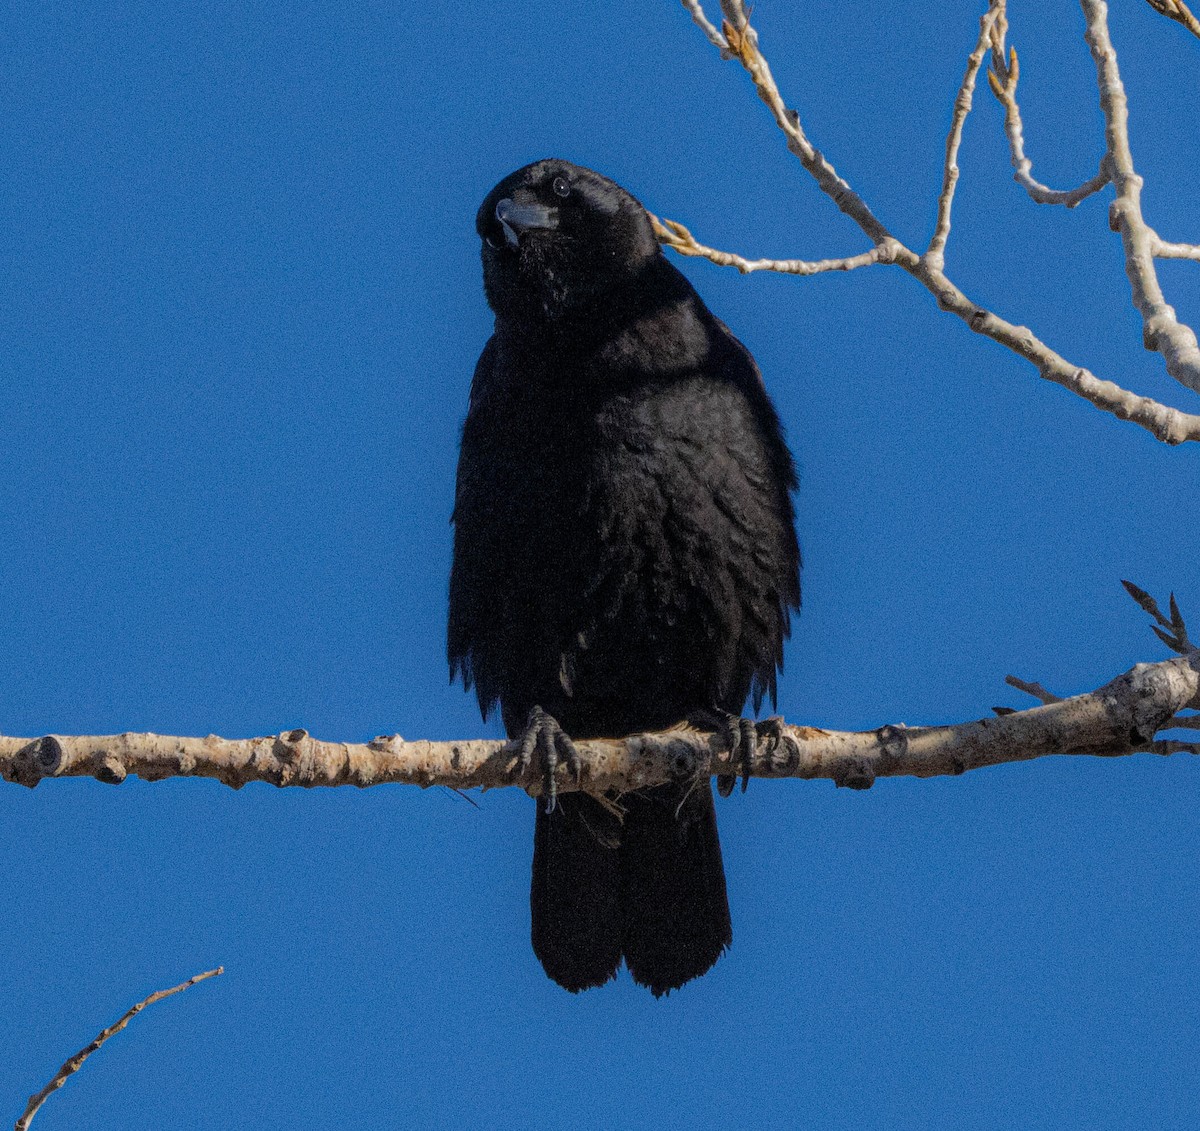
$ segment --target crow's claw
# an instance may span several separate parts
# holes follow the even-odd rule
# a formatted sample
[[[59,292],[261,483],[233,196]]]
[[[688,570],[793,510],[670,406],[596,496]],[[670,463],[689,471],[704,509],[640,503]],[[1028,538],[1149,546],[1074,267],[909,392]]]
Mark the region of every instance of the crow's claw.
[[[738,769],[742,778],[742,792],[746,792],[758,745],[758,731],[756,723],[750,719],[714,709],[696,712],[689,716],[688,721],[691,725],[715,731],[722,739],[730,757],[730,763]],[[726,798],[732,794],[738,774],[732,775],[718,775],[717,788],[719,795]]]
[[[798,760],[800,749],[796,741],[788,731],[782,716],[772,716],[756,724],[757,737],[764,753],[769,755],[773,768],[792,765]],[[785,747],[786,753],[781,756],[780,746]]]
[[[578,785],[581,778],[582,765],[576,746],[554,718],[540,707],[535,705],[530,712],[524,732],[516,742],[518,770],[523,773],[528,770],[536,754],[540,758],[543,775],[543,792],[546,799],[546,814],[553,813],[557,803],[556,770],[560,763],[565,763]]]

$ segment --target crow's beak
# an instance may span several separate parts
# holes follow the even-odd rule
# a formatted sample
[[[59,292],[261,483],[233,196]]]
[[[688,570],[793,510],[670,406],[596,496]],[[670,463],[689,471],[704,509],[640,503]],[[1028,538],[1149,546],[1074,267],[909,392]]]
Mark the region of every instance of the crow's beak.
[[[518,204],[510,198],[504,198],[499,201],[495,209],[495,217],[502,227],[505,239],[509,246],[514,248],[518,246],[520,236],[530,229],[554,229],[557,225],[557,210],[537,204]]]

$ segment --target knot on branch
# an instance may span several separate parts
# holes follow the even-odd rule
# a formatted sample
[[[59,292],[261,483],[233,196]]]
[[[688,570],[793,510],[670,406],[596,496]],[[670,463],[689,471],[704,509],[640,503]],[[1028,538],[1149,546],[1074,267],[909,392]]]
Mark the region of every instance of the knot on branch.
[[[122,784],[127,776],[127,771],[123,763],[114,756],[97,751],[92,757],[93,771],[93,776],[102,783],[117,785]]]
[[[281,786],[292,784],[312,784],[317,777],[318,763],[315,750],[315,742],[304,728],[297,728],[277,735],[272,745],[272,754],[277,764],[277,784]]]
[[[668,770],[676,780],[688,780],[696,776],[699,768],[699,764],[693,745],[683,739],[673,739],[667,745],[666,751]]]
[[[858,790],[866,790],[871,788],[875,781],[876,773],[866,758],[851,756],[838,761],[832,772],[832,779],[837,787]]]
[[[1146,350],[1153,352],[1159,352],[1160,346],[1160,339],[1169,337],[1173,329],[1177,324],[1177,317],[1174,308],[1168,304],[1162,303],[1154,306],[1149,314],[1145,319],[1143,327],[1143,343]]]
[[[883,752],[881,760],[881,767],[885,772],[905,758],[908,751],[908,741],[907,728],[903,725],[886,724],[877,731],[877,737]]]
[[[1118,197],[1110,203],[1108,214],[1109,229],[1115,233],[1120,233],[1127,220],[1130,209],[1130,202],[1122,197]]]
[[[889,236],[879,242],[876,246],[876,261],[881,264],[892,264],[896,263],[903,248],[899,241]]]
[[[55,776],[62,764],[64,756],[63,746],[55,736],[47,735],[31,741],[18,751],[12,761],[6,777],[11,782],[33,788],[45,777]]]
[[[1135,747],[1151,741],[1154,737],[1185,704],[1177,703],[1172,680],[1159,664],[1138,663],[1128,674],[1133,686],[1134,695],[1131,712],[1131,723],[1129,737],[1130,745]]]

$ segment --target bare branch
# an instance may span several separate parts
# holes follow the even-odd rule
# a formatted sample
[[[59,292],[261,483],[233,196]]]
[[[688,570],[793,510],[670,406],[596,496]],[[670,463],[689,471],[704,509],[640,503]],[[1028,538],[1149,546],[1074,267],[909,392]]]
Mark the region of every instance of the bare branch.
[[[661,220],[651,213],[652,226],[659,241],[684,256],[703,257],[720,266],[732,266],[744,274],[765,270],[779,273],[809,275],[830,271],[847,271],[877,263],[893,261],[898,248],[894,241],[885,241],[868,251],[852,257],[814,261],[765,259],[749,260],[735,254],[722,251],[700,244],[684,224],[668,219]]]
[[[1200,743],[1190,743],[1174,740],[1159,740],[1147,745],[1143,752],[1167,756],[1179,753],[1200,754]]]
[[[798,157],[823,191],[865,232],[875,245],[885,249],[876,262],[898,264],[934,295],[941,309],[956,314],[974,331],[994,340],[1033,363],[1042,377],[1060,384],[1105,411],[1143,427],[1161,441],[1171,444],[1200,440],[1200,415],[1190,414],[1133,393],[1070,362],[1042,342],[1026,327],[1012,324],[971,300],[949,279],[935,257],[920,256],[895,238],[806,136],[796,111],[788,108],[758,47],[757,34],[748,22],[742,0],[722,0],[726,19],[723,36],[729,45],[729,56],[738,60],[750,76],[759,95],[786,136],[789,150]],[[686,254],[700,255],[720,265],[755,264],[755,269],[772,270],[774,264],[804,263],[790,260],[750,260],[700,244],[688,235]],[[989,14],[1002,9],[1005,0],[990,0]],[[668,246],[677,246],[679,239],[666,228]]]
[[[1062,702],[1063,698],[1046,690],[1039,682],[1027,682],[1009,674],[1004,680],[1007,684],[1036,698],[1043,704],[1049,704]]]
[[[1157,622],[1157,626],[1152,626],[1153,631],[1170,649],[1180,655],[1188,655],[1196,650],[1196,646],[1189,640],[1185,622],[1179,609],[1174,593],[1170,593],[1169,604],[1171,614],[1170,619],[1163,615],[1156,601],[1149,593],[1127,580],[1123,580],[1122,585],[1135,602]]]
[[[1193,714],[1189,715],[1181,715],[1174,717],[1165,729],[1200,729],[1200,714]]]
[[[1186,413],[1125,389],[1115,383],[1098,377],[1089,370],[1068,361],[1038,338],[1028,327],[1015,325],[973,302],[943,272],[931,270],[919,263],[911,268],[901,252],[896,261],[917,278],[937,297],[940,308],[956,314],[975,332],[988,337],[1034,363],[1041,377],[1059,384],[1117,417],[1137,424],[1168,445],[1200,440],[1200,415]]]
[[[1103,159],[1099,171],[1090,180],[1072,190],[1055,190],[1038,182],[1032,175],[1032,161],[1025,155],[1023,126],[1016,94],[1019,78],[1019,61],[1015,47],[1009,47],[1007,61],[1005,55],[1007,22],[1002,3],[992,36],[992,56],[988,79],[993,92],[1005,110],[1005,131],[1009,141],[1014,178],[1036,203],[1075,207],[1083,200],[1106,186],[1111,179]]]
[[[1200,38],[1200,21],[1191,12],[1182,0],[1148,0],[1151,6],[1157,11],[1187,28],[1192,34]]]
[[[1195,245],[1167,242],[1156,236],[1153,242],[1153,253],[1156,258],[1169,259],[1190,259],[1200,261],[1200,245]]]
[[[1134,168],[1128,133],[1128,106],[1107,24],[1107,5],[1104,0],[1081,0],[1086,22],[1085,37],[1095,61],[1102,110],[1105,118],[1108,153],[1106,161],[1117,194],[1109,210],[1109,226],[1121,235],[1134,305],[1142,315],[1144,347],[1162,354],[1168,374],[1187,387],[1200,393],[1200,351],[1194,331],[1177,320],[1174,309],[1166,303],[1154,267],[1155,244],[1161,241],[1143,219],[1140,197],[1143,181]]]
[[[867,732],[840,732],[801,726],[782,726],[783,740],[762,742],[749,770],[753,776],[823,778],[845,785],[869,784],[877,776],[934,776],[1054,754],[1123,755],[1141,750],[1182,708],[1200,708],[1200,651],[1154,664],[1141,664],[1092,693],[1009,714],[949,726],[913,727],[891,725]],[[378,738],[367,744],[320,742],[301,729],[270,737],[235,740],[133,734],[93,737],[48,736],[34,740],[0,737],[0,776],[30,787],[48,777],[91,776],[115,784],[131,773],[152,781],[172,776],[208,776],[236,788],[253,780],[289,786],[375,785],[390,782],[469,789],[517,785],[536,796],[543,790],[542,768],[535,764],[521,771],[515,746],[494,739],[453,742],[406,741],[397,736]],[[669,781],[730,772],[730,756],[721,737],[682,725],[665,731],[619,739],[576,739],[583,766],[579,782],[562,766],[556,781],[559,792],[622,793]]]
[[[95,1052],[114,1035],[124,1029],[131,1019],[145,1008],[165,998],[185,990],[199,982],[224,973],[223,967],[218,967],[192,977],[185,982],[168,989],[158,991],[131,1007],[117,1022],[105,1029],[88,1045],[66,1061],[47,1085],[40,1091],[31,1097],[24,1112],[15,1124],[15,1131],[27,1131],[34,1116],[53,1092],[62,1087],[70,1076],[77,1072],[87,1058]]]
[[[798,113],[785,105],[766,60],[758,49],[757,31],[749,24],[745,9],[740,0],[723,0],[722,6],[727,16],[724,33],[730,48],[727,57],[736,58],[748,72],[760,97],[770,110],[778,126],[786,135],[789,150],[798,158],[823,191],[877,244],[893,238],[863,200],[837,172],[825,157],[808,139],[801,125]]]
[[[991,43],[996,22],[1003,14],[1005,0],[993,0],[980,22],[980,34],[974,49],[968,58],[967,68],[955,101],[951,127],[947,139],[943,175],[943,185],[938,201],[938,213],[935,231],[924,257],[933,268],[940,270],[944,264],[944,251],[950,233],[952,205],[959,174],[957,155],[960,148],[965,121],[972,107],[973,95],[977,74]]]
[[[708,19],[699,0],[682,0],[683,6],[688,10],[694,21],[701,29],[712,44],[722,52],[723,59],[729,57],[729,46],[724,37],[720,32]]]

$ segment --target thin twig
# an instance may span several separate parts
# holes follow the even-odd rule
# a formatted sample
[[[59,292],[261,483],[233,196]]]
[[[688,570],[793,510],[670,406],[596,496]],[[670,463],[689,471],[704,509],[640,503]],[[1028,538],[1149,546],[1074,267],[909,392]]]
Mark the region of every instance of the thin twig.
[[[47,1085],[31,1097],[24,1112],[16,1122],[14,1131],[27,1131],[34,1116],[51,1094],[65,1084],[66,1080],[78,1070],[86,1060],[114,1035],[124,1029],[131,1019],[145,1008],[165,998],[185,990],[199,982],[223,973],[223,967],[218,967],[192,977],[185,982],[168,989],[158,991],[131,1007],[117,1022],[105,1029],[88,1045],[66,1061]]]
[[[1153,242],[1153,253],[1156,258],[1169,259],[1188,259],[1200,261],[1200,245],[1167,242],[1156,236]]]
[[[888,262],[898,249],[894,242],[885,241],[868,251],[852,257],[814,261],[765,259],[749,260],[735,254],[722,251],[700,244],[683,224],[669,219],[662,220],[651,214],[652,225],[659,241],[684,256],[703,257],[720,266],[732,266],[744,274],[765,270],[778,273],[809,275],[830,271],[847,271],[881,262]]]
[[[1041,684],[1036,682],[1027,682],[1009,674],[1004,680],[1007,684],[1036,698],[1043,704],[1062,703],[1063,698],[1052,693],[1043,688]]]
[[[951,127],[947,138],[942,189],[939,195],[937,220],[934,233],[923,258],[933,269],[940,270],[944,265],[944,254],[951,227],[952,206],[959,174],[957,158],[966,119],[972,107],[973,95],[977,74],[989,49],[995,24],[1004,12],[1004,0],[993,0],[980,22],[980,33],[975,47],[969,57],[965,74],[955,101]]]
[[[1189,30],[1195,36],[1200,37],[1200,20],[1190,12],[1183,0],[1148,0],[1151,6],[1158,12],[1179,23]]]
[[[1036,180],[1032,175],[1032,161],[1025,155],[1022,119],[1016,95],[1019,79],[1019,60],[1015,47],[1008,47],[1007,58],[1005,52],[1007,28],[1005,5],[1001,1],[999,15],[993,28],[991,66],[988,72],[989,85],[1005,111],[1005,132],[1009,141],[1014,178],[1036,203],[1064,206],[1071,209],[1107,185],[1111,179],[1103,159],[1098,173],[1083,184],[1071,190],[1054,190]]]
[[[1153,597],[1147,592],[1128,580],[1122,580],[1122,585],[1134,601],[1158,623],[1152,629],[1160,639],[1173,651],[1180,655],[1188,656],[1198,648],[1189,639],[1185,623],[1173,592],[1169,597],[1170,619],[1164,615]]]
[[[702,30],[711,43],[723,53],[723,57],[728,57],[729,46],[722,34],[708,19],[699,0],[682,0],[682,4],[689,12],[693,20]]]

